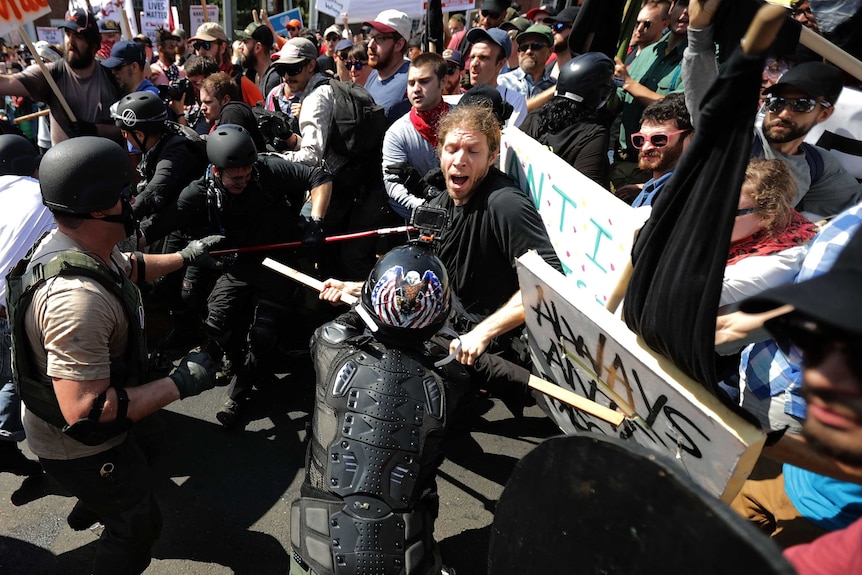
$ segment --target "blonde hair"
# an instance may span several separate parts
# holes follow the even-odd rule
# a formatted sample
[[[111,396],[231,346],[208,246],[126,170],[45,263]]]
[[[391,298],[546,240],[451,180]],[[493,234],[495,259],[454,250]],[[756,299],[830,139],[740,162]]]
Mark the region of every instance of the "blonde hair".
[[[790,223],[797,192],[797,186],[796,181],[786,163],[779,159],[752,159],[746,169],[744,182],[750,186],[750,197],[758,214],[765,220],[772,220],[762,228],[767,235],[772,236],[786,228]]]

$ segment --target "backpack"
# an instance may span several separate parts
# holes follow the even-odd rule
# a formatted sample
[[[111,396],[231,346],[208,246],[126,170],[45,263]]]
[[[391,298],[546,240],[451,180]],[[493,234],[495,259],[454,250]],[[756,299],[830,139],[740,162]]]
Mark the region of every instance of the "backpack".
[[[329,140],[328,147],[340,155],[348,157],[350,164],[368,166],[371,161],[378,166],[382,153],[382,141],[388,125],[383,106],[376,104],[372,96],[364,87],[352,82],[343,82],[335,79],[323,78],[310,88],[309,93],[321,85],[327,84],[331,87],[334,101],[333,125]]]
[[[811,181],[811,186],[823,176],[824,170],[824,163],[823,158],[818,149],[813,145],[806,142],[802,142],[801,146],[805,154],[805,159],[809,166]],[[762,157],[763,153],[763,143],[759,135],[755,135],[751,150],[751,158]]]

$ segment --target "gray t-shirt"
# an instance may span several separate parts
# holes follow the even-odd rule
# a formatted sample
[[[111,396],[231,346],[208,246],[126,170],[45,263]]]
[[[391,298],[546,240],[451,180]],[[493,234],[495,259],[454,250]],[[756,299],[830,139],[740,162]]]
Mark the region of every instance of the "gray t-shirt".
[[[109,107],[121,97],[110,71],[96,62],[93,72],[85,77],[62,60],[47,65],[51,74],[76,117],[79,121],[112,124]],[[12,75],[24,85],[34,100],[48,103],[50,109],[52,145],[69,138],[70,122],[63,108],[38,66],[31,66],[22,72]]]

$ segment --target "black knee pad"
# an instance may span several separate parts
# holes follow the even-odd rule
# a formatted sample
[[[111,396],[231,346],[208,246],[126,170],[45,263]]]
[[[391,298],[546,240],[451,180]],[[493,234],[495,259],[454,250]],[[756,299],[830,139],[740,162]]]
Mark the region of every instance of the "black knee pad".
[[[278,308],[265,302],[259,302],[256,308],[254,319],[250,328],[249,335],[249,343],[250,347],[255,353],[268,352],[275,348],[278,341],[278,326],[281,313]]]

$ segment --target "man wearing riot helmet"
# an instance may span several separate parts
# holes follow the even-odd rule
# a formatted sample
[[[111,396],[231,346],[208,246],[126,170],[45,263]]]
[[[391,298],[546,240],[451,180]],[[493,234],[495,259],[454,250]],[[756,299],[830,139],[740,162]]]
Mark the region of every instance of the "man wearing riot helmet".
[[[317,391],[302,496],[291,504],[292,573],[403,573],[407,575],[434,575],[455,573],[443,566],[432,535],[438,508],[435,477],[441,459],[440,444],[470,377],[458,362],[436,364],[448,351],[427,341],[444,325],[450,311],[450,291],[447,270],[424,241],[393,249],[378,260],[362,289],[360,305],[373,324],[370,332],[353,310],[318,328],[312,340],[312,354],[317,376]],[[375,537],[357,537],[357,533],[378,533]]]
[[[226,235],[226,247],[238,249],[300,240],[307,245],[321,244],[323,240],[322,220],[327,208],[331,191],[331,174],[319,168],[307,166],[268,155],[259,156],[251,135],[241,125],[217,125],[207,139],[207,153],[210,163],[206,176],[188,185],[166,215],[144,232],[147,241],[152,242],[174,229],[195,238],[217,233]],[[273,350],[278,340],[276,326],[288,315],[295,325],[301,309],[291,307],[290,292],[296,288],[291,282],[274,282],[270,273],[259,265],[268,253],[262,250],[240,253],[229,267],[217,278],[208,298],[204,329],[211,340],[225,355],[235,369],[224,405],[216,416],[225,427],[235,426],[244,401],[249,399],[253,387],[272,376]],[[200,280],[190,282],[188,295],[184,284],[184,296],[193,300],[201,294]],[[300,216],[306,193],[310,193],[313,206],[309,219]],[[271,253],[280,259],[296,257],[295,252],[283,250]]]
[[[124,97],[112,106],[112,116],[127,141],[143,153],[137,169],[141,177],[137,192],[132,201],[132,211],[145,229],[164,214],[170,204],[175,203],[181,191],[190,183],[204,174],[208,159],[203,155],[204,144],[196,134],[184,135],[179,130],[190,130],[168,121],[165,107],[159,97],[149,92],[138,91]],[[170,311],[172,326],[170,333],[160,344],[160,351],[179,351],[183,353],[194,345],[197,327],[192,314],[181,298],[182,270],[176,270],[159,282],[159,295],[163,297]],[[190,238],[171,232],[162,246],[162,253],[171,253],[185,246]]]
[[[37,455],[45,471],[80,500],[69,517],[70,527],[83,530],[99,520],[106,526],[96,548],[94,574],[142,573],[150,562],[150,549],[159,534],[162,519],[151,488],[150,472],[135,433],[133,425],[171,402],[201,393],[215,385],[215,367],[206,352],[189,353],[169,376],[146,382],[146,342],[140,293],[133,282],[141,283],[207,257],[208,248],[221,238],[209,238],[191,243],[179,253],[157,255],[121,254],[115,245],[133,232],[136,224],[125,196],[132,175],[126,152],[118,145],[103,138],[84,137],[52,146],[40,164],[40,180],[43,202],[54,215],[59,229],[43,237],[9,274],[7,302],[12,332],[15,382],[26,408],[23,421],[31,451]]]
[[[609,141],[609,131],[599,120],[597,112],[606,102],[614,90],[613,75],[615,62],[602,53],[590,52],[581,55],[563,65],[560,70],[554,99],[528,115],[521,127],[522,131],[548,147],[572,166],[604,187],[608,188],[610,167],[607,152]]]

